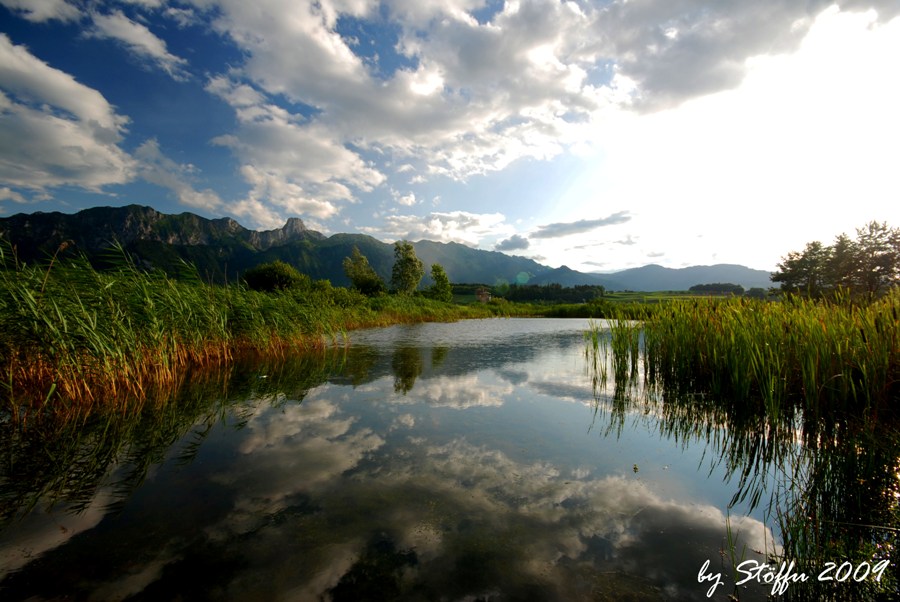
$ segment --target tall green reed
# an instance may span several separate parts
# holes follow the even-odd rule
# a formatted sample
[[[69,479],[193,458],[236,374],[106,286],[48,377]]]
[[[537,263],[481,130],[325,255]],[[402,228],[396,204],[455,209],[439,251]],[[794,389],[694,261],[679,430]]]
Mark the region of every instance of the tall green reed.
[[[867,306],[846,302],[819,302],[797,298],[775,303],[740,299],[712,301],[701,300],[675,301],[657,310],[652,319],[645,322],[645,346],[649,377],[660,380],[668,387],[689,389],[697,386],[714,394],[757,405],[774,415],[780,412],[789,399],[801,399],[806,410],[814,412],[824,409],[868,407],[897,397],[900,374],[900,320],[900,292],[896,292]]]
[[[0,417],[18,422],[39,411],[83,414],[98,405],[133,404],[154,396],[156,390],[171,388],[187,370],[233,361],[236,355],[249,353],[276,356],[323,347],[351,328],[407,322],[493,316],[493,310],[480,307],[459,307],[422,298],[383,297],[370,300],[358,293],[320,280],[303,287],[274,293],[255,292],[239,285],[217,286],[204,282],[191,265],[184,264],[177,280],[159,271],[140,270],[121,247],[112,249],[104,263],[113,269],[97,271],[83,258],[55,254],[46,265],[22,265],[8,245],[0,244]]]
[[[900,387],[900,291],[870,303],[859,303],[845,297],[819,302],[794,297],[775,304],[742,300],[688,300],[662,304],[643,323],[644,380],[629,406],[633,415],[658,418],[662,431],[681,440],[707,440],[713,461],[725,462],[728,474],[737,477],[737,489],[730,504],[765,505],[767,515],[776,521],[781,539],[768,550],[773,562],[796,560],[800,570],[816,576],[828,561],[877,564],[894,556],[900,520],[900,435],[895,408]],[[791,588],[787,599],[869,599],[898,591],[900,573],[895,562],[881,581],[820,584]],[[591,325],[586,353],[609,358],[606,365],[624,364],[633,352],[628,338],[605,334],[598,325]],[[620,423],[625,410],[614,401],[611,414]],[[620,371],[624,378],[634,380],[631,371]]]
[[[53,401],[57,410],[74,402],[82,408],[111,398],[146,397],[148,389],[174,382],[184,367],[228,360],[240,346],[268,349],[284,347],[286,340],[308,346],[317,332],[309,327],[302,304],[238,288],[217,287],[201,283],[198,278],[177,281],[157,272],[140,271],[123,252],[115,270],[99,273],[83,259],[54,260],[47,266],[24,266],[8,256],[8,249],[0,249],[0,259],[6,264],[0,272],[0,353],[4,374],[6,410],[17,420],[23,411],[38,409]],[[229,320],[233,313],[251,317],[247,322]]]

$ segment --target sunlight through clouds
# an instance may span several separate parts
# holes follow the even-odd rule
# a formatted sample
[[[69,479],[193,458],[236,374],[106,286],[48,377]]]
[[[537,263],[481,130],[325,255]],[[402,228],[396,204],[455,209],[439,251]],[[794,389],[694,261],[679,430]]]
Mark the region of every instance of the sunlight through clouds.
[[[814,239],[827,241],[870,220],[900,221],[896,201],[898,183],[889,165],[891,141],[900,136],[900,122],[893,107],[900,106],[900,84],[889,76],[900,53],[900,22],[876,25],[873,13],[842,13],[833,9],[821,15],[796,53],[748,60],[749,73],[740,88],[693,100],[673,109],[643,116],[625,115],[607,125],[602,155],[560,203],[571,216],[585,214],[581,199],[585,194],[615,200],[616,207],[628,207],[634,218],[628,227],[616,230],[623,235],[641,234],[642,244],[635,250],[646,257],[660,248],[682,255],[682,264],[712,263],[714,251],[722,263],[741,263],[771,270],[781,255]],[[620,253],[612,263],[640,265],[649,262],[632,251],[607,248],[607,253]],[[857,216],[848,221],[848,210]],[[777,247],[766,243],[778,239]]]

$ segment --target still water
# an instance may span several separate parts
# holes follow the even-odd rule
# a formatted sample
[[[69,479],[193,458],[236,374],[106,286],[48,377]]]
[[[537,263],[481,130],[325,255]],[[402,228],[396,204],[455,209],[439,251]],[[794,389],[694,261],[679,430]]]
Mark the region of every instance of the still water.
[[[395,327],[350,333],[351,345],[320,357],[248,366],[185,386],[176,405],[147,408],[140,418],[81,426],[50,442],[5,434],[2,504],[5,526],[0,533],[0,599],[155,600],[726,600],[736,592],[742,600],[764,599],[771,587],[752,582],[735,590],[733,562],[756,559],[779,544],[766,504],[735,500],[751,480],[756,490],[769,492],[781,476],[763,463],[752,470],[725,460],[723,449],[732,441],[722,427],[707,423],[684,428],[648,403],[622,406],[621,397],[594,382],[583,339],[586,320],[498,319]],[[697,579],[704,565],[708,581]],[[712,588],[720,572],[724,584]]]

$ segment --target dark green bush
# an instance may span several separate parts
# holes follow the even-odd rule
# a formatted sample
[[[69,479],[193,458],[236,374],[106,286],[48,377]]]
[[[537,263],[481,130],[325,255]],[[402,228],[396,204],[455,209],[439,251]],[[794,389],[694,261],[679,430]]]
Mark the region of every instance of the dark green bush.
[[[262,264],[245,271],[243,278],[251,290],[270,292],[278,290],[296,289],[308,289],[311,284],[310,278],[299,272],[292,266],[279,260]]]

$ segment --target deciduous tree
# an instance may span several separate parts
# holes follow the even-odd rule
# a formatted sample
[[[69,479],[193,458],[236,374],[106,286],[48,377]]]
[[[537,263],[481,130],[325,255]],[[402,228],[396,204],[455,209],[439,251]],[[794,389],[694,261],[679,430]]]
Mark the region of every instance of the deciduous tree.
[[[392,271],[391,286],[399,295],[412,295],[415,291],[424,275],[424,267],[422,261],[417,257],[412,243],[405,241],[396,241],[394,250],[395,262]]]
[[[367,296],[376,296],[384,292],[386,287],[383,281],[369,263],[367,258],[361,253],[358,247],[354,246],[351,252],[351,256],[347,257],[343,260],[343,268],[345,273],[351,282],[352,287]]]
[[[856,230],[857,236],[854,241],[845,234],[838,236],[832,246],[825,246],[818,241],[807,244],[803,252],[789,252],[778,265],[778,269],[772,276],[772,281],[780,283],[782,291],[813,296],[820,296],[844,289],[856,295],[871,296],[880,294],[894,286],[900,285],[900,229],[890,227],[886,224],[873,221]]]
[[[453,298],[452,288],[448,277],[441,264],[433,264],[431,267],[431,276],[435,283],[429,288],[429,296],[437,300],[450,303]]]

